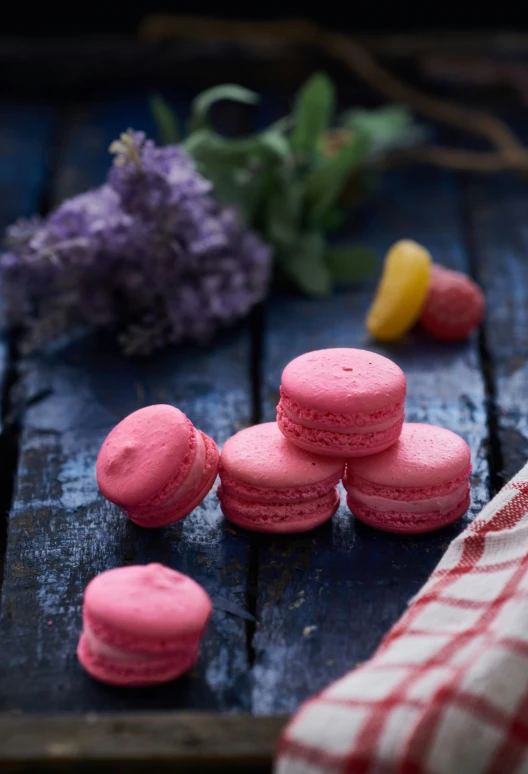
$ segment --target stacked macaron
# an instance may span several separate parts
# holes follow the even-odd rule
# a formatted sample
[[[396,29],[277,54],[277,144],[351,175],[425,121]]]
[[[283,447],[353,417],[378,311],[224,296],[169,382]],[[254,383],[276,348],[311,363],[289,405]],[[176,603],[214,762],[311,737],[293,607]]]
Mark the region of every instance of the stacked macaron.
[[[402,370],[389,359],[368,351],[345,348],[335,348],[306,353],[289,363],[283,371],[280,392],[281,397],[277,409],[277,422],[282,433],[294,444],[315,453],[345,458],[377,453],[392,445],[399,438],[404,418],[404,403],[406,391],[406,379]]]
[[[339,505],[340,499],[337,486],[344,472],[344,459],[318,455],[290,443],[280,430],[276,423],[265,423],[242,430],[227,441],[223,448],[221,459],[221,485],[217,491],[224,516],[237,525],[254,531],[276,533],[291,533],[307,531],[323,523],[333,516]]]
[[[405,423],[399,440],[394,445],[379,454],[348,461],[344,481],[347,494],[347,504],[356,518],[376,528],[391,532],[412,533],[428,532],[445,526],[455,521],[468,510],[470,503],[469,476],[471,472],[470,449],[463,439],[449,430],[426,424]]]
[[[103,443],[95,468],[101,493],[124,510],[132,521],[143,527],[166,526],[188,515],[208,494],[219,470],[221,483],[218,494],[224,516],[238,526],[259,532],[283,533],[308,531],[330,519],[339,507],[338,482],[343,478],[349,508],[358,519],[377,528],[395,532],[424,532],[444,526],[459,518],[469,507],[470,452],[466,442],[454,433],[429,425],[404,424],[405,374],[395,363],[377,353],[357,349],[337,348],[306,353],[291,361],[283,371],[276,422],[243,429],[225,443],[220,460],[215,442],[201,431],[177,408],[161,404],[135,411],[116,426]]]
[[[306,353],[289,363],[283,371],[276,423],[255,426],[239,432],[226,443],[221,455],[219,472],[221,483],[218,494],[224,516],[237,525],[254,531],[282,533],[307,531],[331,519],[340,502],[336,485],[342,473],[350,510],[361,521],[384,531],[418,533],[437,529],[458,519],[469,508],[470,451],[464,440],[454,433],[431,425],[404,423],[405,375],[397,365],[378,354],[357,349],[337,348]]]

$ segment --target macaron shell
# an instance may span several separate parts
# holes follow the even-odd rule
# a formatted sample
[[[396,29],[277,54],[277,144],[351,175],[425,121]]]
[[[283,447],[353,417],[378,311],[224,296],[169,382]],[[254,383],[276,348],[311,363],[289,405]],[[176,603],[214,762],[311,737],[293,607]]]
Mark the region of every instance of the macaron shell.
[[[126,511],[129,518],[139,526],[146,528],[160,528],[174,523],[184,518],[200,505],[212,488],[218,472],[219,462],[219,453],[218,448],[214,440],[200,431],[196,431],[201,433],[205,447],[205,464],[199,487],[183,500],[176,500],[173,505],[151,509],[147,508],[139,512],[135,511]]]
[[[344,459],[335,460],[311,453],[289,443],[275,422],[271,422],[253,426],[240,431],[225,443],[221,455],[221,471],[234,479],[254,487],[268,490],[295,487],[295,488],[310,487],[334,476],[343,474]]]
[[[282,376],[282,386],[287,395],[294,401],[320,412],[326,412],[352,414],[360,412],[371,413],[384,408],[389,404],[404,401],[406,390],[406,379],[402,370],[390,360],[373,352],[350,348],[336,348],[310,352],[300,356],[289,363],[284,370]]]
[[[179,480],[183,480],[192,463],[193,454],[192,443],[194,432],[192,424],[180,410],[172,406],[161,404],[140,409],[127,417],[112,430],[103,443],[96,464],[96,477],[101,492],[110,501],[126,509],[148,502],[169,485],[176,488]]]
[[[154,648],[159,640],[165,643],[193,634],[201,635],[212,611],[211,600],[203,588],[190,578],[176,571],[159,564],[122,567],[107,571],[95,577],[86,588],[84,598],[84,613],[101,627],[114,631],[117,637],[141,638],[147,648],[151,643]]]
[[[198,649],[195,647],[170,658],[156,660],[149,665],[134,664],[125,665],[109,658],[96,655],[91,651],[83,634],[80,639],[77,650],[77,654],[79,661],[85,670],[94,678],[106,684],[118,686],[139,687],[162,684],[170,681],[179,677],[193,667],[198,658]]]
[[[470,450],[466,442],[458,435],[446,429],[431,425],[416,423],[404,423],[399,439],[389,448],[373,457],[357,458],[348,462],[345,480],[350,475],[356,475],[363,479],[384,487],[429,487],[438,485],[469,473],[471,464]]]

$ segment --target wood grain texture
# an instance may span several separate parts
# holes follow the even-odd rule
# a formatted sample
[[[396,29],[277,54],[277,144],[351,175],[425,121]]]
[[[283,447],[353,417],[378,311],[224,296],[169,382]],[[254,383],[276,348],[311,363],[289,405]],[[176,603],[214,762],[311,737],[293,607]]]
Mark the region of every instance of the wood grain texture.
[[[218,338],[211,350],[183,349],[140,363],[123,360],[101,336],[76,345],[54,357],[22,360],[18,391],[27,410],[23,411],[17,488],[9,522],[6,574],[0,621],[3,660],[0,669],[0,709],[11,711],[73,711],[187,707],[216,710],[242,710],[250,706],[247,677],[246,612],[248,543],[224,525],[214,493],[185,521],[160,531],[139,529],[98,494],[94,474],[95,457],[106,434],[126,414],[144,405],[161,402],[177,404],[199,428],[212,435],[219,444],[251,420],[250,334],[244,325],[237,332]],[[204,643],[199,668],[177,682],[157,689],[140,691],[114,690],[95,683],[84,674],[77,663],[75,651],[81,625],[80,612],[84,586],[96,574],[112,566],[159,561],[187,573],[205,586],[216,606]],[[85,122],[71,125],[55,192],[56,198],[101,182],[107,163],[107,146],[122,126],[140,126],[146,102],[140,101],[97,109],[95,118],[87,112]]]
[[[217,709],[244,709],[248,705],[245,617],[247,542],[231,533],[223,522],[214,492],[184,521],[162,530],[144,530],[134,525],[98,493],[94,475],[95,458],[106,433],[127,414],[144,405],[160,402],[176,404],[201,428],[220,443],[249,420],[248,337],[244,331],[218,341],[213,351],[194,353],[179,352],[141,364],[126,363],[113,351],[105,351],[100,341],[74,347],[59,358],[23,362],[19,386],[29,402],[34,395],[44,396],[24,413],[17,489],[9,521],[5,579],[0,621],[3,659],[0,666],[1,710],[68,711],[187,707]],[[87,678],[77,663],[75,651],[81,625],[80,614],[83,588],[94,575],[113,566],[158,561],[190,575],[205,587],[217,605],[204,642],[198,670],[177,682],[157,689],[132,691],[107,688]]]
[[[381,346],[369,340],[364,331],[364,316],[372,295],[372,288],[338,294],[326,301],[291,296],[273,301],[269,306],[263,370],[263,419],[274,420],[281,371],[290,359],[308,350],[339,346],[370,348],[393,359],[405,370],[408,379],[407,420],[439,424],[463,435],[471,446],[474,470],[472,507],[469,514],[453,526],[428,535],[407,537],[382,533],[355,522],[344,504],[332,522],[305,536],[259,539],[258,603],[252,709],[257,713],[287,712],[296,709],[298,703],[370,656],[386,630],[394,623],[440,559],[450,541],[479,510],[488,497],[488,474],[484,385],[480,374],[476,340],[457,346],[437,344],[415,332],[397,345]],[[451,177],[441,173],[408,170],[388,175],[381,190],[362,214],[356,230],[348,236],[368,243],[382,255],[394,240],[410,236],[428,246],[437,261],[467,269],[467,258],[462,249],[457,190]]]
[[[2,250],[3,234],[6,227],[20,216],[30,216],[39,209],[39,198],[47,176],[47,159],[54,123],[54,113],[51,109],[35,107],[21,103],[4,103],[0,105],[0,247]],[[0,458],[1,462],[0,477],[0,595],[2,583],[6,540],[7,513],[10,506],[17,451],[16,426],[10,413],[9,398],[10,376],[12,360],[7,339],[3,331],[0,335]],[[4,301],[0,300],[0,315]]]
[[[494,392],[492,409],[498,444],[496,448],[496,488],[506,482],[525,464],[528,457],[528,420],[526,406],[528,387],[528,235],[526,227],[526,213],[528,209],[528,191],[525,180],[502,174],[489,180],[466,180],[465,192],[468,235],[473,252],[475,272],[486,293],[487,309],[485,332],[489,361],[489,376]],[[528,136],[528,125],[525,120],[519,125]]]
[[[93,772],[95,768],[103,772],[130,771],[176,771],[180,774],[206,774],[210,772],[271,773],[273,755],[278,735],[285,722],[283,718],[255,718],[247,715],[239,716],[178,713],[155,713],[114,716],[91,713],[84,716],[75,716],[44,718],[0,718],[0,772]]]

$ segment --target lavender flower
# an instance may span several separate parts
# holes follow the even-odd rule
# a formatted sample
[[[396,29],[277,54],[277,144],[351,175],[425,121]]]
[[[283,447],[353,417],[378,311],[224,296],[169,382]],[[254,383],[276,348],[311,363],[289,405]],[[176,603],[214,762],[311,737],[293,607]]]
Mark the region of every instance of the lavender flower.
[[[271,272],[271,250],[253,233],[243,227],[236,212],[220,206],[211,196],[211,184],[195,172],[192,160],[177,146],[159,148],[142,133],[129,131],[110,146],[115,158],[106,185],[66,201],[46,219],[20,220],[8,229],[6,243],[9,251],[0,258],[8,321],[24,330],[26,349],[38,348],[81,325],[114,328],[126,354],[145,354],[179,340],[206,341],[218,328],[240,319],[266,294]]]

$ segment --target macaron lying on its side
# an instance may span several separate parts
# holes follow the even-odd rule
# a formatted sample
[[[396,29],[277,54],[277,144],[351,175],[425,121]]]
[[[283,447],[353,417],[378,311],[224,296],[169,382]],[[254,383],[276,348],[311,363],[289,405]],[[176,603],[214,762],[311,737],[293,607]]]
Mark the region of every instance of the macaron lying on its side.
[[[228,440],[223,447],[220,464],[220,485],[218,492],[222,510],[226,518],[238,526],[258,532],[279,533],[305,532],[318,526],[332,517],[339,505],[339,494],[336,487],[343,473],[344,460],[314,455],[289,443],[275,423],[266,423],[242,430]]]
[[[337,348],[310,352],[296,358],[287,365],[282,374],[281,397],[277,409],[277,420],[280,430],[291,443],[318,454],[345,458],[378,453],[395,442],[399,436],[404,418],[404,402],[406,391],[406,379],[402,370],[389,359],[369,351],[347,348]]]
[[[470,489],[469,478],[471,471],[470,449],[465,441],[455,433],[433,425],[405,423],[399,440],[388,449],[376,455],[348,460],[343,482],[347,491],[347,503],[354,516],[373,527],[390,532],[407,533],[419,533],[431,531],[445,526],[457,520],[468,510],[470,503]]]
[[[116,426],[105,439],[98,456],[96,467],[97,482],[103,495],[124,510],[132,521],[143,527],[161,527],[182,519],[201,503],[212,487],[218,471],[219,453],[214,440],[194,427],[190,420],[178,409],[169,405],[160,404],[141,409],[129,415]]]
[[[80,663],[92,677],[109,684],[124,686],[143,686],[159,684],[176,678],[191,668],[198,659],[200,639],[205,630],[212,608],[211,600],[203,588],[189,577],[160,564],[151,564],[143,566],[128,566],[109,570],[95,577],[85,588],[83,610],[83,629],[77,651]]]

